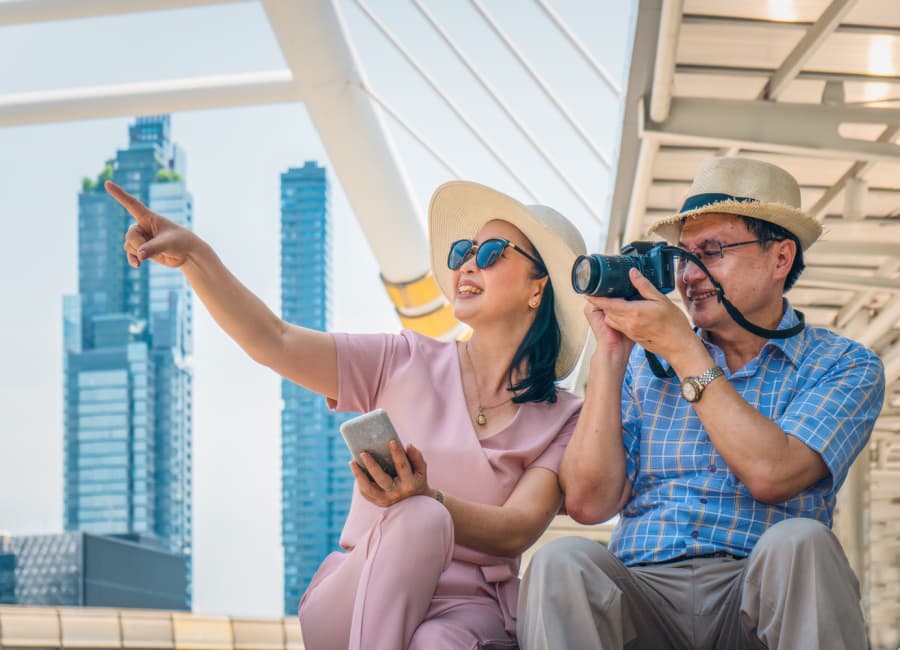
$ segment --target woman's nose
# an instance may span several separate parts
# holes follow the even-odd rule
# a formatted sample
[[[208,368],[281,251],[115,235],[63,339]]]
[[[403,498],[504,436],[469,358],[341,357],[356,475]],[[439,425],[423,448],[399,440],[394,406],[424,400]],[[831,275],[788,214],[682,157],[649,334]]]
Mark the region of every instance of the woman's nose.
[[[460,267],[460,271],[466,273],[471,273],[478,269],[477,267],[475,251],[472,251],[465,259],[463,263]]]

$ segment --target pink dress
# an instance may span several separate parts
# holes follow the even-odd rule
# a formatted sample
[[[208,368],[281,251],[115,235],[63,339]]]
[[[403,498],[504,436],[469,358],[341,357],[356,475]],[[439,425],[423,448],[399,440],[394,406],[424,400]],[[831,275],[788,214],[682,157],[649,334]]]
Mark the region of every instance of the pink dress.
[[[434,498],[414,497],[384,509],[365,501],[354,487],[350,511],[341,536],[342,552],[331,553],[324,561],[300,602],[301,627],[307,650],[327,648],[455,648],[474,648],[485,642],[514,644],[519,557],[499,557],[454,544],[451,516]],[[339,382],[336,410],[366,412],[379,407],[386,410],[404,444],[414,443],[426,459],[429,484],[457,498],[502,506],[527,468],[542,467],[556,473],[582,404],[580,398],[560,389],[556,403],[523,403],[507,428],[479,441],[465,402],[456,344],[438,341],[405,330],[399,335],[335,335]]]

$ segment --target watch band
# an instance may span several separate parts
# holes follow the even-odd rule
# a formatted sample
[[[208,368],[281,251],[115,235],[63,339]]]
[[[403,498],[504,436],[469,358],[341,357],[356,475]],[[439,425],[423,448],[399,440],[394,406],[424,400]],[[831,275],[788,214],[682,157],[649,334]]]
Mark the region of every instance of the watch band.
[[[719,377],[724,375],[724,371],[720,366],[716,365],[706,371],[698,376],[684,378],[681,385],[681,394],[683,398],[692,403],[699,401],[706,386]]]
[[[716,378],[724,375],[724,371],[720,366],[716,365],[706,371],[695,378],[701,388],[704,388]]]

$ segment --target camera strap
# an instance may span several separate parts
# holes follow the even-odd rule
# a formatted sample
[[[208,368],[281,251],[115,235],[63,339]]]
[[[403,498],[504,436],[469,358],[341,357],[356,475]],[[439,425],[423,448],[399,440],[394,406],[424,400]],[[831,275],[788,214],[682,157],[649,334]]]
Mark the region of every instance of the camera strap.
[[[771,339],[785,339],[799,334],[805,328],[805,317],[802,312],[794,310],[799,322],[788,328],[776,330],[767,329],[750,322],[740,312],[725,296],[725,291],[721,284],[716,280],[697,256],[690,252],[676,247],[668,246],[664,250],[687,259],[696,265],[706,274],[716,291],[718,300],[737,324],[746,330],[760,337]],[[654,375],[660,378],[669,378],[675,376],[675,371],[670,367],[664,368],[658,357],[645,349],[645,355]]]

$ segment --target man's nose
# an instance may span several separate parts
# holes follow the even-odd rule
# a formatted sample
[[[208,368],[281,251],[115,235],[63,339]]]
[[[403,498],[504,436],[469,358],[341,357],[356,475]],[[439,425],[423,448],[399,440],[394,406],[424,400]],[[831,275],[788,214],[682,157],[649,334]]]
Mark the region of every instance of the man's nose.
[[[704,274],[699,267],[692,259],[685,257],[681,259],[679,273],[686,284],[693,280],[701,278],[705,275]]]

